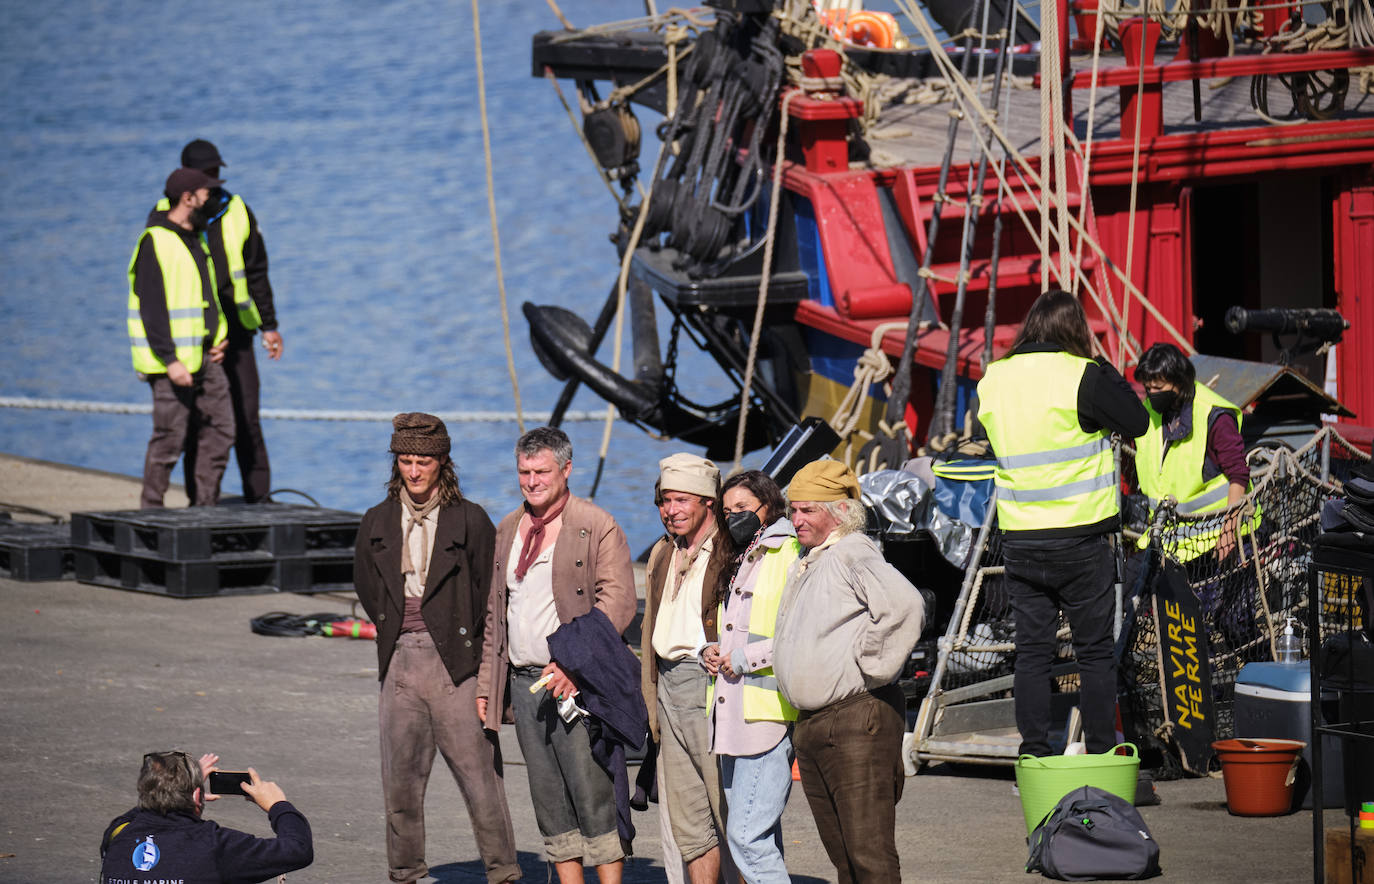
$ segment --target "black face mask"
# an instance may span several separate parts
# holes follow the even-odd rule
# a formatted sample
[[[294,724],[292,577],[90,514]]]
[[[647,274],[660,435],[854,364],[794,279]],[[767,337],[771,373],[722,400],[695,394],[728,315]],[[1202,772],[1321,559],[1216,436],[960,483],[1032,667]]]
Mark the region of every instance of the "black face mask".
[[[193,225],[200,229],[208,226],[209,221],[219,214],[223,202],[222,191],[218,188],[212,188],[209,196],[203,205],[194,210],[192,220]]]
[[[1172,389],[1147,393],[1147,398],[1151,406],[1157,413],[1164,415],[1173,411],[1178,405],[1180,401],[1180,394]]]
[[[752,511],[744,511],[726,515],[727,528],[737,547],[745,547],[749,543],[762,527],[761,521],[757,514]]]

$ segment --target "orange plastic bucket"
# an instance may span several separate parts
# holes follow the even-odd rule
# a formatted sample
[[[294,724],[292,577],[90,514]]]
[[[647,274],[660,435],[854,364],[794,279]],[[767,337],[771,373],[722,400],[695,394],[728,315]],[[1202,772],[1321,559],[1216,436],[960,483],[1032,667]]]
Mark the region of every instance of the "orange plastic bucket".
[[[1278,739],[1232,739],[1213,742],[1212,746],[1222,766],[1227,802],[1230,813],[1242,816],[1272,816],[1288,813],[1292,808],[1295,775],[1302,751],[1307,745],[1302,741]]]

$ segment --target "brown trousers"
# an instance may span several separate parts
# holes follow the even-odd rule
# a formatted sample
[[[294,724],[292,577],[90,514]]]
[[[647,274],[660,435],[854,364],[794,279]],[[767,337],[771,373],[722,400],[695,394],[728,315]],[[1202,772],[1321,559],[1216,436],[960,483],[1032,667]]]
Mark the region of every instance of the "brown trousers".
[[[475,713],[476,676],[454,685],[427,632],[403,633],[399,638],[382,685],[379,704],[381,765],[386,815],[386,839],[391,881],[407,882],[426,877],[424,806],[425,793],[437,748],[458,783],[490,884],[518,879],[520,874],[510,814],[504,789],[501,752],[495,734],[484,731]]]
[[[219,502],[221,480],[235,436],[235,427],[228,383],[225,372],[219,364],[207,361],[190,387],[175,386],[165,374],[148,377],[153,399],[153,430],[146,452],[140,506],[144,508],[162,508],[172,472],[184,449],[195,451],[193,463],[188,457],[187,467],[192,478],[187,483],[191,506],[213,506]]]
[[[270,467],[259,415],[260,385],[253,344],[256,339],[252,335],[231,331],[222,366],[227,378],[234,417],[235,435],[233,446],[242,479],[243,498],[246,503],[266,502],[271,488]],[[188,496],[193,498],[195,493],[195,450],[192,446],[185,453],[186,488]]]
[[[904,788],[904,772],[900,754],[905,722],[901,689],[894,685],[850,697],[817,711],[800,713],[793,739],[803,789],[811,808],[819,836],[836,871],[839,884],[890,884],[901,880],[895,837],[895,808]]]

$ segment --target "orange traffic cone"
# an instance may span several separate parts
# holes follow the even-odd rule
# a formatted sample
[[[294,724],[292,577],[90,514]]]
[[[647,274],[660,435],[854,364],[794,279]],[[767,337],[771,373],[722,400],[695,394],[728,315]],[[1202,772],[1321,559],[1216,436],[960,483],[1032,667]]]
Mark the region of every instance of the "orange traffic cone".
[[[791,768],[792,781],[796,782],[800,781],[801,777],[797,761],[795,759]]]

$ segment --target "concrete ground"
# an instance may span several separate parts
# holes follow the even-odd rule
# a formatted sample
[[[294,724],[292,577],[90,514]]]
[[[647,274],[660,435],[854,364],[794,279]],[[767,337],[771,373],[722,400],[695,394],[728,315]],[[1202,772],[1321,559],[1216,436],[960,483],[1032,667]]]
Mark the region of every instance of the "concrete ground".
[[[372,643],[347,639],[263,637],[249,631],[249,618],[271,611],[351,613],[347,596],[244,596],[183,600],[64,582],[24,583],[0,579],[0,801],[0,883],[88,882],[97,879],[99,838],[108,820],[134,804],[136,775],[143,752],[171,748],[220,753],[224,768],[252,766],[279,784],[313,824],[315,864],[286,878],[292,882],[380,882],[386,880],[376,723],[377,661]],[[1025,830],[1009,770],[941,764],[907,780],[896,827],[904,882],[1025,882]],[[1141,810],[1158,843],[1166,877],[1187,882],[1290,882],[1312,879],[1311,819],[1307,813],[1249,820],[1226,813],[1222,780],[1203,778],[1158,784],[1163,804]],[[129,508],[137,501],[137,481],[0,456],[0,502],[58,511]],[[428,857],[435,880],[448,884],[485,881],[461,797],[442,765],[431,779],[428,801]],[[525,774],[511,729],[501,735],[508,796],[527,881],[547,880]],[[799,787],[794,789],[784,819],[787,862],[795,883],[836,881]],[[656,808],[634,815],[639,834],[624,879],[630,883],[663,881]],[[266,815],[244,800],[229,798],[210,803],[206,815],[227,826],[267,835]]]

